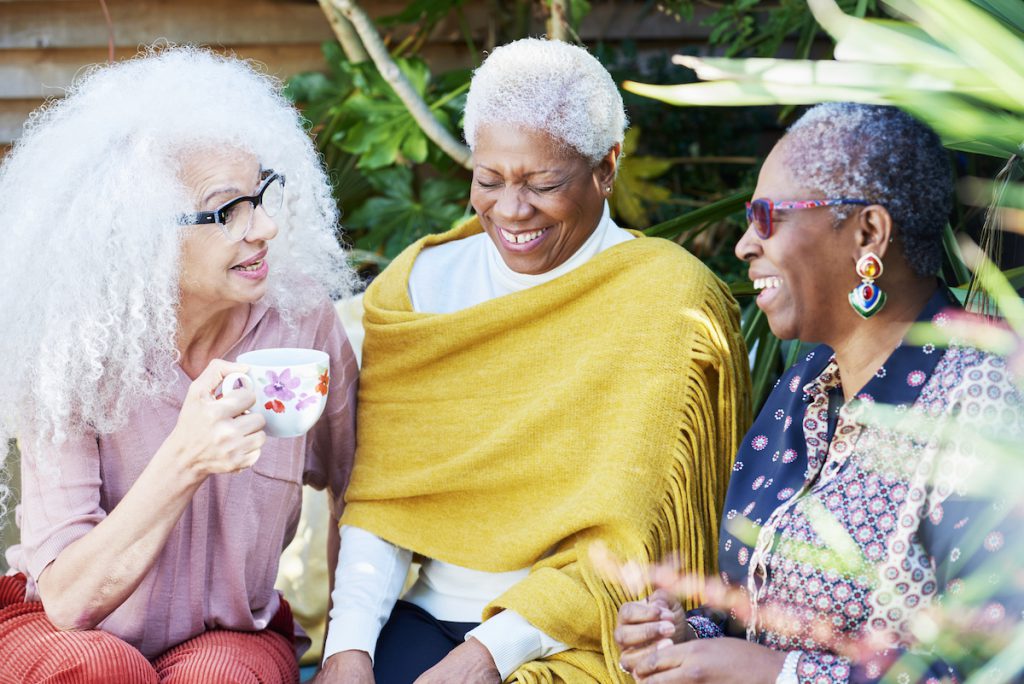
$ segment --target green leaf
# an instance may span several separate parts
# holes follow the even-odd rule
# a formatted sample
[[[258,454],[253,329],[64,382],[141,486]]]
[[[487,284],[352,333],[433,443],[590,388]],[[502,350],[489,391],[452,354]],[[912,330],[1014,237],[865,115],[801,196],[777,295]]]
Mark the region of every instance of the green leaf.
[[[580,24],[585,17],[591,10],[591,3],[587,0],[570,0],[569,7],[571,17],[570,22],[573,28],[578,31]]]
[[[412,199],[412,189],[413,173],[408,167],[398,166],[367,174],[367,180],[373,188],[386,196],[401,199]]]
[[[664,174],[672,165],[672,161],[649,156],[633,156],[632,152],[636,149],[640,132],[635,126],[626,132],[623,144],[623,150],[613,194],[609,199],[609,204],[612,215],[633,227],[642,228],[650,223],[645,205],[663,202],[671,198],[672,194],[669,189],[646,181]]]
[[[417,128],[417,132],[412,132],[406,136],[402,143],[401,148],[402,154],[411,161],[417,163],[421,163],[426,160],[428,152],[428,142],[426,136]]]
[[[376,20],[377,24],[383,27],[424,22],[428,27],[432,27],[447,16],[454,9],[460,7],[464,4],[465,0],[414,0],[398,13],[382,17]]]
[[[984,74],[1009,97],[1014,99],[1019,109],[1024,107],[1024,72],[1020,69],[1024,61],[1024,45],[1020,38],[978,6],[963,0],[886,0],[886,4],[912,19],[932,36],[941,42],[966,62],[976,68],[980,74]]]
[[[1007,27],[1020,33],[1024,34],[1024,4],[1017,0],[972,0],[973,3],[1004,23]]]
[[[425,93],[430,79],[430,72],[429,68],[423,60],[419,58],[401,58],[395,60],[396,64],[413,86],[418,94],[422,97]]]
[[[675,239],[684,234],[693,234],[704,228],[711,223],[719,221],[739,211],[743,210],[745,202],[750,199],[752,191],[745,189],[695,210],[656,225],[644,231],[647,236]]]
[[[428,179],[417,196],[412,171],[405,167],[396,167],[375,172],[369,175],[370,184],[383,194],[368,200],[351,214],[346,227],[367,231],[356,242],[356,247],[371,250],[382,247],[385,257],[392,258],[413,241],[427,234],[446,230],[465,213],[460,201],[469,193],[465,182],[452,179]]]
[[[953,272],[954,277],[957,284],[962,287],[966,287],[969,283],[971,276],[970,270],[965,263],[951,226],[947,223],[943,231],[942,239],[942,243],[945,255],[945,262]]]

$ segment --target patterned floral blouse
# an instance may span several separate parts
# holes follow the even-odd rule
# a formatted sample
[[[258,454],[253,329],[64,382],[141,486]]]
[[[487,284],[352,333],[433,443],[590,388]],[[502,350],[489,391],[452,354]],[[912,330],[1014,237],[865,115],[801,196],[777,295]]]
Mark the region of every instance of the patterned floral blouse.
[[[796,674],[801,683],[877,682],[899,657],[899,682],[960,681],[956,668],[933,655],[912,653],[914,614],[934,603],[953,605],[967,575],[984,573],[993,578],[1018,573],[1021,545],[1009,530],[1024,523],[1020,509],[964,489],[987,455],[967,436],[955,437],[941,448],[935,431],[941,424],[977,427],[998,424],[1004,435],[1024,435],[1024,401],[1000,358],[968,348],[900,345],[855,399],[844,406],[839,368],[829,347],[816,347],[780,379],[741,446],[730,482],[721,533],[719,566],[724,583],[745,593],[750,608],[744,622],[704,608],[690,613],[689,621],[700,637],[743,636],[777,650],[801,651]],[[981,620],[991,626],[1021,619],[1024,591],[1002,587],[982,605]],[[918,320],[943,321],[943,311],[956,301],[942,288],[930,300]],[[864,416],[873,403],[895,406],[889,424]],[[931,420],[909,435],[906,426],[916,416]]]

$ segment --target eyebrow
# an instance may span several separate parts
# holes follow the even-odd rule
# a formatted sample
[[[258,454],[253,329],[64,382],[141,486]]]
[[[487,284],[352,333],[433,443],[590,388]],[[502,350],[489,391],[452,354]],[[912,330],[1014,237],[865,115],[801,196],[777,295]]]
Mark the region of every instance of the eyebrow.
[[[244,192],[232,186],[219,188],[213,190],[209,192],[202,198],[201,203],[205,205],[211,199],[219,195],[226,194],[232,194],[237,197],[245,194]]]
[[[564,170],[558,169],[543,169],[540,170],[528,172],[522,175],[528,176],[539,175],[547,173],[564,173]],[[484,165],[480,165],[477,167],[500,176],[502,172],[486,166]]]
[[[216,188],[207,193],[201,200],[201,204],[205,204],[211,199],[222,194],[229,194],[233,196],[232,199],[239,197],[249,196],[245,191],[241,190],[234,186],[225,186],[227,187]],[[259,185],[265,170],[261,164],[257,177],[257,188]]]

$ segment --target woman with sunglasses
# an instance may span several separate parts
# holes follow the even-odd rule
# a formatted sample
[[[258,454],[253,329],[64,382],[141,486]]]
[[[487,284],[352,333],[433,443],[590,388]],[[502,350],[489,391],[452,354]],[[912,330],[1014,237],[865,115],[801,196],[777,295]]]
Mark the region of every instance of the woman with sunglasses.
[[[1019,620],[1024,601],[1011,579],[1024,549],[1012,529],[1021,514],[980,495],[969,483],[986,455],[973,445],[997,424],[1003,435],[1024,437],[1024,406],[1002,359],[964,347],[918,346],[903,340],[913,322],[942,321],[945,310],[958,304],[938,278],[952,189],[947,155],[935,133],[897,108],[829,103],[809,110],[774,148],[763,165],[747,216],[749,227],[735,248],[758,292],[757,303],[777,337],[821,343],[782,376],[740,447],[730,482],[720,535],[719,564],[723,586],[716,605],[684,613],[678,596],[664,589],[620,609],[616,635],[621,666],[643,682],[835,683],[961,681],[960,663],[917,648],[928,622],[919,619],[939,603],[968,615],[957,603],[969,577],[989,588],[991,576],[1001,582],[970,620],[975,634]],[[895,406],[895,415],[933,421],[923,433],[906,433],[907,424],[885,427],[870,406]]]
[[[288,605],[274,589],[279,555],[296,530],[303,482],[329,490],[339,510],[354,451],[355,359],[328,296],[348,293],[353,278],[334,235],[337,216],[327,179],[297,111],[280,95],[278,84],[242,62],[195,49],[171,48],[94,70],[32,120],[0,168],[0,223],[6,227],[0,261],[0,353],[5,362],[4,402],[0,414],[0,445],[17,436],[21,455],[20,543],[6,552],[14,574],[0,579],[0,682],[297,682],[297,654],[309,641],[295,630]],[[233,360],[246,351],[272,347],[316,348],[330,355],[330,384],[325,414],[308,434],[294,439],[267,439],[250,388],[219,398],[224,376],[247,368]]]

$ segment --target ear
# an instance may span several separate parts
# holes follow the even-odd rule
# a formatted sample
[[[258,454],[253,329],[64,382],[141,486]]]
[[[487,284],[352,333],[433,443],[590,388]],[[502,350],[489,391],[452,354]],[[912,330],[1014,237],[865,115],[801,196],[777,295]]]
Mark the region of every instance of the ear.
[[[868,253],[874,253],[884,261],[887,252],[892,245],[891,240],[893,236],[893,224],[891,216],[886,208],[881,205],[870,205],[861,209],[856,215],[855,232],[857,251],[855,255],[855,260]]]
[[[615,178],[621,147],[620,143],[615,143],[608,152],[598,163],[594,169],[594,176],[602,190],[607,187],[611,187]]]

